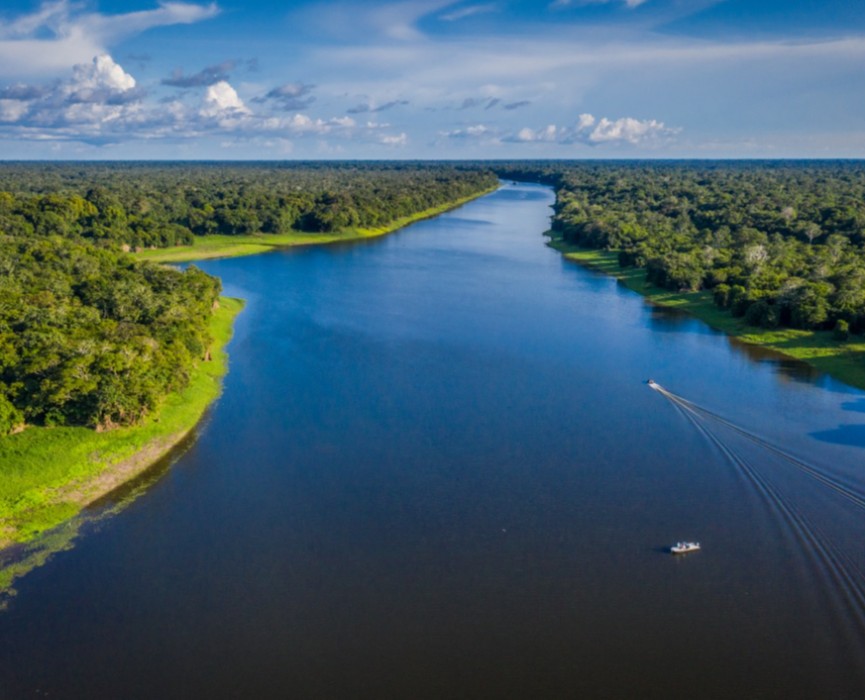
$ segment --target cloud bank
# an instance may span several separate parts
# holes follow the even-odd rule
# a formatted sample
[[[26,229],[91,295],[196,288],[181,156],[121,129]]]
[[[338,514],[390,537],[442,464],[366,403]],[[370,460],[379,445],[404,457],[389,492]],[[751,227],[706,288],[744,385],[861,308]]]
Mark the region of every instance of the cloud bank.
[[[107,53],[109,48],[124,39],[156,27],[200,22],[215,16],[220,12],[216,4],[202,5],[179,2],[163,2],[157,9],[111,15],[84,11],[83,4],[60,0],[44,3],[37,11],[0,24],[0,76],[32,76],[56,73],[73,65],[85,63],[95,56]]]

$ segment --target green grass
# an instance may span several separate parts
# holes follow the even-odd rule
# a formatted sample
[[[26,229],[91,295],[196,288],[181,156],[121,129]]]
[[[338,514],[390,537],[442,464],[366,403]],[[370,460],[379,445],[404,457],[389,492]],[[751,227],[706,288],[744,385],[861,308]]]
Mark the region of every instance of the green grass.
[[[847,341],[838,341],[830,331],[808,331],[788,328],[764,329],[746,324],[743,319],[734,317],[727,311],[715,306],[710,292],[675,292],[652,285],[645,280],[645,270],[634,268],[619,268],[617,251],[576,248],[563,243],[560,239],[551,239],[550,246],[563,253],[565,257],[585,266],[616,277],[626,287],[644,296],[652,303],[685,311],[712,327],[749,344],[765,348],[805,362],[843,382],[865,390],[865,338],[852,337]]]
[[[256,254],[280,248],[354,241],[377,237],[390,233],[418,221],[433,217],[493,191],[493,188],[392,221],[384,226],[373,228],[352,228],[329,234],[295,232],[284,234],[257,234],[237,236],[219,235],[197,237],[192,245],[175,247],[166,249],[145,250],[134,254],[135,258],[157,262],[174,263],[225,257],[236,257]]]
[[[221,390],[221,380],[227,370],[228,358],[224,348],[231,336],[233,320],[243,306],[242,300],[223,298],[210,324],[214,339],[211,362],[200,362],[188,387],[183,391],[169,395],[161,409],[138,426],[101,433],[78,427],[49,428],[31,427],[21,433],[0,439],[0,547],[16,542],[24,542],[74,516],[91,500],[103,494],[106,481],[93,483],[122,462],[145,451],[148,464],[155,461],[194,427]]]

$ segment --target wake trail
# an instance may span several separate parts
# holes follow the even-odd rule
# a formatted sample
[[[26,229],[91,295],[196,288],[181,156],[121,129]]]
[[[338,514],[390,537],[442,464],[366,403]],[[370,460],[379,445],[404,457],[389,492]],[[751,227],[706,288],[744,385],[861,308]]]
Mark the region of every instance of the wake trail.
[[[827,488],[841,496],[859,509],[865,512],[865,494],[858,492],[832,476],[805,462],[768,441],[715,413],[671,392],[654,382],[650,386],[676,405],[715,421],[752,442],[780,457]]]
[[[737,470],[757,491],[770,508],[786,523],[799,541],[804,543],[811,562],[823,565],[813,569],[820,576],[822,572],[835,586],[829,590],[838,590],[844,605],[852,614],[860,641],[865,637],[865,574],[846,554],[834,545],[824,532],[791,503],[774,485],[700,421],[701,415],[684,403],[675,402],[676,406],[701,434],[713,443]]]

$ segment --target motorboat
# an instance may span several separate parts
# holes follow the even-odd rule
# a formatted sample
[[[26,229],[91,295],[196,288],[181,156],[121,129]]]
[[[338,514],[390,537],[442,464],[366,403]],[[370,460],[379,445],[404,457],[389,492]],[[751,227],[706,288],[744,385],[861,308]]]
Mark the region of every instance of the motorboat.
[[[670,552],[673,554],[681,554],[696,551],[701,549],[700,543],[696,542],[680,541],[670,548]]]

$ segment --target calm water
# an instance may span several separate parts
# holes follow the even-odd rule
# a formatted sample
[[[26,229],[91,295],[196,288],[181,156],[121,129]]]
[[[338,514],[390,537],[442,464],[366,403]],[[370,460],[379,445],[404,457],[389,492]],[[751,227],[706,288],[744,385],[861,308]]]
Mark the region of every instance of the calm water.
[[[652,309],[613,281],[570,264],[542,244],[553,194],[540,186],[508,186],[487,198],[370,244],[282,252],[201,265],[250,303],[237,324],[225,392],[186,453],[119,514],[84,527],[74,546],[22,578],[0,621],[0,695],[4,698],[493,698],[860,698],[865,694],[865,504],[865,394],[734,344],[689,318]],[[664,548],[683,538],[701,540],[703,551],[676,559]],[[696,406],[691,411],[643,384],[648,376]]]

